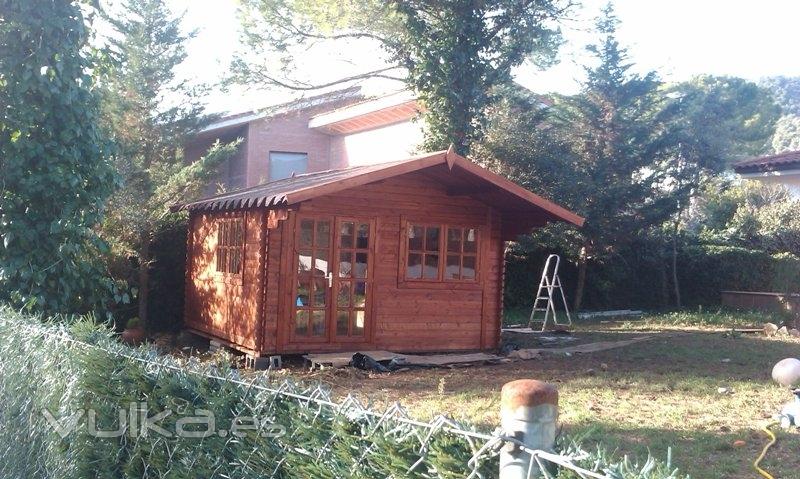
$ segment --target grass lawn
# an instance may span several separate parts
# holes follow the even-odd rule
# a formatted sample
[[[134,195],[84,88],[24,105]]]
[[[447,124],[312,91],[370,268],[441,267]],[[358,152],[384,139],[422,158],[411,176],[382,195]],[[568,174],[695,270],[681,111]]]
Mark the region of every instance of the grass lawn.
[[[583,436],[585,444],[599,443],[618,453],[646,457],[648,450],[663,460],[671,446],[674,464],[696,479],[757,477],[750,465],[767,440],[759,430],[791,395],[770,380],[771,367],[780,359],[800,356],[800,341],[794,338],[767,338],[760,334],[731,334],[730,326],[757,325],[773,318],[750,314],[682,313],[646,317],[636,321],[607,321],[578,325],[575,335],[583,341],[629,338],[644,333],[656,335],[654,339],[617,349],[582,355],[547,355],[542,359],[458,369],[419,370],[380,375],[344,370],[296,374],[326,382],[342,395],[352,392],[382,408],[399,400],[415,417],[428,418],[441,413],[478,424],[491,431],[498,423],[499,391],[504,382],[521,378],[536,378],[557,384],[560,391],[561,424],[570,436]],[[777,444],[771,449],[763,466],[777,477],[795,477],[800,469],[800,433],[779,431]],[[744,445],[734,446],[735,441],[744,441]]]

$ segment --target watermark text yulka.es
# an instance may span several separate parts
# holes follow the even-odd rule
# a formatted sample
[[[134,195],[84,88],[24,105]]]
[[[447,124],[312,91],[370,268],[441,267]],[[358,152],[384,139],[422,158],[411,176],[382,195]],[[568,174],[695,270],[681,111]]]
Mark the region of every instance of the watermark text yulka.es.
[[[287,432],[283,426],[251,416],[237,416],[225,421],[224,428],[218,428],[219,424],[213,411],[202,409],[194,409],[191,414],[177,413],[171,409],[150,411],[146,402],[131,402],[127,408],[118,408],[115,420],[105,416],[100,417],[95,409],[80,409],[70,414],[58,418],[50,411],[44,408],[41,412],[50,427],[63,439],[85,426],[88,436],[103,438],[117,438],[125,435],[134,438],[155,434],[165,437],[196,438],[200,439],[212,436],[225,436],[243,437],[254,434],[264,437],[281,437]]]

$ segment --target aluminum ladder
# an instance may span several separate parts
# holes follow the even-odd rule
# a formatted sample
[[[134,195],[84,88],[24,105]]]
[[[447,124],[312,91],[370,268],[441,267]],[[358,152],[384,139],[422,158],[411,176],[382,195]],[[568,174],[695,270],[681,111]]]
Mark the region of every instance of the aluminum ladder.
[[[572,327],[572,322],[566,299],[558,273],[560,263],[560,259],[559,255],[551,254],[547,258],[542,274],[535,300],[529,321],[529,326],[533,327],[534,322],[539,322],[535,317],[537,312],[545,312],[544,317],[542,320],[542,331],[544,332],[548,326],[548,322],[552,322],[553,326]],[[556,294],[560,294],[561,299],[566,317],[567,323],[559,323],[557,313],[555,308]]]

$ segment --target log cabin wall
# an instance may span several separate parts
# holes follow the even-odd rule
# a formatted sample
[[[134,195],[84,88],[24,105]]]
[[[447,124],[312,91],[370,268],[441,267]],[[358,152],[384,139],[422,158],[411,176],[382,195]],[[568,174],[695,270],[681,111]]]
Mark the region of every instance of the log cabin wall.
[[[267,231],[264,227],[265,212],[261,209],[246,210],[220,213],[192,213],[190,218],[188,246],[185,318],[186,326],[204,334],[215,337],[236,345],[241,349],[251,351],[261,351],[262,288]],[[221,272],[216,262],[220,259],[218,251],[219,228],[224,221],[239,221],[243,229],[238,264],[239,273]]]
[[[295,206],[287,219],[274,230],[270,230],[268,252],[263,353],[361,349],[366,347],[399,351],[431,351],[493,349],[499,345],[504,255],[504,243],[501,237],[499,213],[480,201],[464,196],[448,195],[446,188],[423,172],[415,172],[307,201]],[[372,323],[364,342],[356,344],[329,342],[304,342],[292,337],[296,300],[294,286],[296,254],[295,237],[302,217],[361,218],[373,221],[374,231],[372,282],[368,296],[368,305]],[[418,282],[405,280],[406,223],[444,225],[479,228],[477,278],[476,282]]]

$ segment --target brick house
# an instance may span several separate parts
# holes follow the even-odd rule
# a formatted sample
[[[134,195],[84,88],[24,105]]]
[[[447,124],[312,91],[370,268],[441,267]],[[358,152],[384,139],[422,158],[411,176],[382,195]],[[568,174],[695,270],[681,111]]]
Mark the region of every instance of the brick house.
[[[188,161],[198,160],[216,140],[229,141],[242,137],[243,141],[237,154],[222,167],[218,177],[210,187],[208,193],[213,193],[221,184],[228,190],[235,190],[289,177],[293,175],[391,161],[407,157],[414,153],[422,138],[421,123],[414,121],[420,109],[414,96],[405,90],[375,97],[366,97],[358,86],[275,106],[264,111],[243,113],[225,117],[206,127],[184,146],[185,156]]]

